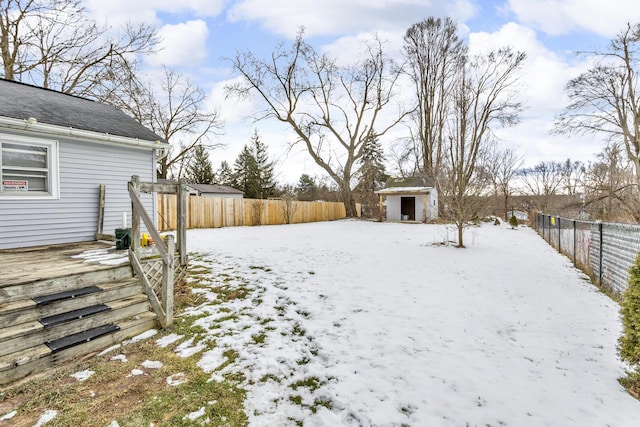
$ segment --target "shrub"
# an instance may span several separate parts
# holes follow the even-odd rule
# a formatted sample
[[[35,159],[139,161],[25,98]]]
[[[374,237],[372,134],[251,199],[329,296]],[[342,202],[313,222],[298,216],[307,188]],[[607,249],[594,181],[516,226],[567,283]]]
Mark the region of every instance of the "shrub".
[[[509,223],[513,229],[517,228],[518,226],[518,221],[515,215],[512,215],[509,220]]]
[[[634,366],[640,365],[640,253],[630,271],[627,288],[623,294],[623,298],[621,304],[621,311],[623,326],[623,333],[619,340],[619,350],[621,358],[625,361]]]

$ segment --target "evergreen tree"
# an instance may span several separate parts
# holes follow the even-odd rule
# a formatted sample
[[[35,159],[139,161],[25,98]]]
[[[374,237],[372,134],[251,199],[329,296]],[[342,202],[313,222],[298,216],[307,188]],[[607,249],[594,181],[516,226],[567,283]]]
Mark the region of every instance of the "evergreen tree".
[[[186,178],[189,183],[200,184],[213,184],[215,181],[215,177],[211,163],[205,147],[199,144],[195,149],[187,165]]]
[[[312,177],[307,174],[302,174],[299,179],[298,184],[296,188],[296,193],[298,200],[305,201],[313,201],[317,199],[318,188],[316,182]]]
[[[621,307],[621,311],[623,327],[623,333],[619,340],[619,349],[620,357],[634,367],[640,366],[640,254],[636,259],[635,263],[631,268],[629,272],[628,286],[624,292]]]
[[[236,188],[244,192],[244,197],[258,199],[260,192],[260,187],[258,182],[259,178],[256,159],[253,155],[249,146],[245,145],[235,161],[233,169],[233,178]]]
[[[268,159],[267,147],[263,144],[257,131],[254,131],[249,145],[245,145],[243,149],[236,159],[233,170],[234,181],[237,188],[244,192],[245,197],[250,198],[261,199],[271,197],[275,193],[276,187],[276,182],[274,178],[274,164]]]
[[[236,188],[238,187],[237,182],[236,184],[235,177],[233,171],[231,167],[227,161],[222,161],[219,168],[216,176],[218,177],[218,183],[224,185],[230,186]]]
[[[358,177],[358,183],[355,189],[359,199],[364,204],[374,204],[378,201],[374,192],[382,188],[389,177],[384,164],[384,154],[377,137],[374,136],[367,139],[363,147],[363,154],[359,162],[360,166]]]

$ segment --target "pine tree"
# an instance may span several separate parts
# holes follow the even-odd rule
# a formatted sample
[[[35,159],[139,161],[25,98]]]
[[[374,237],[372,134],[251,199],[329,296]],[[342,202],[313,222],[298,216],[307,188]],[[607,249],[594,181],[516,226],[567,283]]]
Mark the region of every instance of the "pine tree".
[[[312,177],[307,174],[302,174],[299,179],[298,184],[296,188],[296,193],[298,200],[305,201],[313,201],[317,199],[318,188],[316,182]]]
[[[623,295],[623,299],[621,305],[621,311],[623,327],[623,332],[619,342],[619,351],[621,359],[636,367],[640,364],[640,256],[639,254],[629,272],[628,285]]]
[[[267,198],[274,195],[277,185],[274,174],[274,162],[270,161],[267,150],[267,146],[263,144],[256,129],[251,138],[252,146],[252,150],[255,160],[257,168],[260,191],[261,198]]]
[[[237,188],[244,192],[245,197],[250,198],[261,199],[271,197],[274,193],[276,189],[276,182],[274,178],[274,167],[273,162],[269,161],[267,148],[261,141],[258,133],[255,130],[249,145],[245,145],[235,161],[233,171],[234,181]]]
[[[217,180],[218,184],[230,186],[236,188],[236,184],[232,168],[226,160],[223,160],[220,165],[216,173]]]
[[[199,144],[195,149],[187,165],[186,178],[189,183],[198,184],[213,184],[215,181],[215,177],[209,157],[205,147]]]
[[[374,192],[382,188],[389,177],[384,164],[384,155],[383,150],[376,136],[368,138],[363,147],[363,155],[359,161],[360,167],[358,175],[359,180],[355,190],[361,202],[365,204],[375,204],[377,200]]]

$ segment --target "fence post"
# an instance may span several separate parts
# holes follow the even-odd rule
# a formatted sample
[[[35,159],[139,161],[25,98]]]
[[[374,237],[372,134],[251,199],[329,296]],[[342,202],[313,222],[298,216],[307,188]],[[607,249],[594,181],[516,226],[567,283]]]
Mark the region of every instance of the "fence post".
[[[166,240],[169,258],[163,262],[162,289],[162,303],[165,314],[165,327],[170,327],[173,321],[174,279],[174,265],[175,243],[172,235],[167,235]]]
[[[577,229],[576,231],[577,226],[577,222],[574,218],[573,223],[573,256],[574,266],[578,265],[577,264],[577,248],[576,250],[577,242]]]
[[[558,233],[558,252],[562,252],[561,247],[561,219],[558,215],[557,219],[558,225],[557,223]]]
[[[602,270],[603,262],[603,225],[600,221],[600,223],[598,223],[599,237],[599,278],[598,280],[599,286],[602,286],[602,278],[603,274]]]
[[[134,206],[132,201],[131,230],[131,236],[130,247],[136,254],[139,249],[140,245],[141,232],[140,227],[140,213]],[[140,177],[136,175],[131,177],[131,181],[129,184],[137,196],[141,195],[140,194]]]

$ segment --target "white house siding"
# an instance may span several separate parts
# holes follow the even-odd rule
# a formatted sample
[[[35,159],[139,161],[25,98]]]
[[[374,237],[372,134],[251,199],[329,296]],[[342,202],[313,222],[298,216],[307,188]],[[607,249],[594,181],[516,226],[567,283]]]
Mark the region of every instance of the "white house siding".
[[[149,150],[63,139],[58,138],[59,144],[59,166],[60,200],[4,200],[0,197],[0,249],[95,240],[97,228],[99,189],[99,184],[106,184],[106,201],[103,233],[114,234],[116,229],[122,226],[122,212],[127,212],[128,226],[130,226],[131,206],[127,188],[127,183],[133,175],[139,175],[142,181],[151,181],[155,175],[154,154]],[[143,200],[150,213],[155,213],[155,199],[150,195],[144,195]]]

